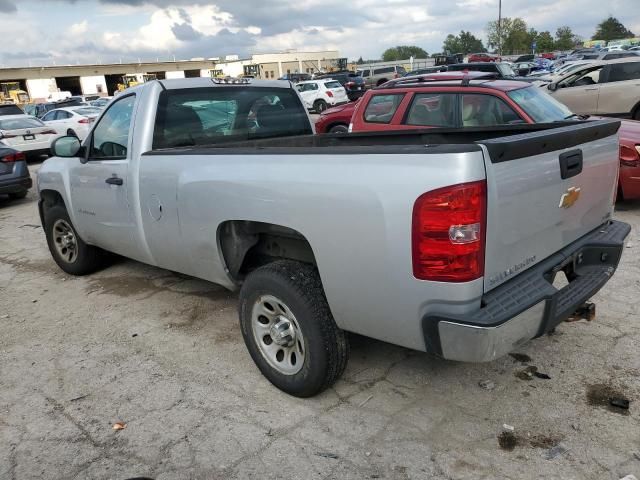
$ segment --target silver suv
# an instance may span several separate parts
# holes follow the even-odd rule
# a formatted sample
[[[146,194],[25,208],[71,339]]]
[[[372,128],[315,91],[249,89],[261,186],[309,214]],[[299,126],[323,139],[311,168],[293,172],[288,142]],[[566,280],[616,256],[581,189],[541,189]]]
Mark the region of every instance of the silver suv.
[[[365,88],[372,88],[383,84],[390,80],[404,76],[406,74],[406,70],[403,66],[398,65],[394,66],[383,66],[359,69],[358,72],[360,76],[362,76],[365,81]]]

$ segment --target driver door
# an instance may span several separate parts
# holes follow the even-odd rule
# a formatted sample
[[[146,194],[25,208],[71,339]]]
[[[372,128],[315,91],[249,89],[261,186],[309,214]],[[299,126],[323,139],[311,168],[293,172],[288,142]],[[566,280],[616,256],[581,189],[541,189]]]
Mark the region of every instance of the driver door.
[[[136,94],[130,94],[117,99],[111,103],[94,128],[84,144],[86,151],[86,162],[78,162],[70,171],[71,196],[74,208],[76,227],[84,241],[109,251],[133,258],[138,257],[135,239],[135,222],[128,200],[128,190],[134,186],[129,183],[129,165],[131,161],[133,120],[136,104]]]
[[[558,88],[553,96],[559,101],[567,106],[573,112],[577,114],[596,114],[598,109],[598,102],[600,86],[599,82],[603,66],[594,67],[590,67],[579,71],[559,83]]]

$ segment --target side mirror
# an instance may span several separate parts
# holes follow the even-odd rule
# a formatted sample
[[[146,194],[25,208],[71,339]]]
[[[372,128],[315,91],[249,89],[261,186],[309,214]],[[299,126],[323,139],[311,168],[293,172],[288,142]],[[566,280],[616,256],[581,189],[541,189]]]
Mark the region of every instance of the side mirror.
[[[74,136],[65,136],[59,138],[54,141],[51,147],[52,152],[54,156],[63,157],[75,157],[79,156],[81,150],[81,146],[80,142],[78,138]]]
[[[559,86],[555,83],[551,83],[546,87],[551,91],[556,91],[558,87]]]

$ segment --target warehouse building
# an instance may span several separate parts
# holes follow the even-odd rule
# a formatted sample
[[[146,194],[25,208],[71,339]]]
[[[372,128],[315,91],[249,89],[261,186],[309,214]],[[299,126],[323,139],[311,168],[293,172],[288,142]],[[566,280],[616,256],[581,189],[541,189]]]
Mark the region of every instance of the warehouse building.
[[[0,68],[0,83],[17,82],[24,91],[28,92],[32,101],[39,102],[55,99],[57,92],[69,92],[73,95],[114,95],[124,76],[135,75],[140,83],[149,77],[162,79],[219,76],[223,75],[235,77],[246,75],[264,79],[279,78],[288,73],[327,71],[338,68],[342,61],[346,66],[346,59],[340,59],[338,51],[323,51],[319,52],[290,52],[267,54],[257,54],[245,59],[240,59],[236,56],[230,56],[222,60],[217,58],[182,61],[126,63],[91,65],[61,65],[57,66]]]

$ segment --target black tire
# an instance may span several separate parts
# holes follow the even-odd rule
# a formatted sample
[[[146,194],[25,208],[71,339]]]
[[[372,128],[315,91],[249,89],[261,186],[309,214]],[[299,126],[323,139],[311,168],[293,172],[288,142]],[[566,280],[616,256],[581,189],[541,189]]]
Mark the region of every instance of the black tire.
[[[66,208],[61,204],[55,204],[49,207],[45,205],[44,214],[44,226],[48,247],[53,258],[60,268],[67,273],[78,276],[86,275],[95,272],[104,266],[105,260],[105,252],[98,248],[87,244],[79,237],[70,219]],[[67,261],[60,253],[55,245],[56,239],[55,240],[54,226],[58,220],[62,220],[70,226],[75,236],[76,250],[76,254],[72,262]]]
[[[24,191],[16,193],[10,193],[9,196],[10,199],[15,200],[24,199],[27,195],[28,191],[26,190],[24,190]]]
[[[72,129],[68,129],[67,132],[67,136],[72,136],[78,138],[78,136],[76,132]]]
[[[323,100],[319,99],[321,100],[316,100],[313,105],[314,109],[317,113],[321,113],[327,109],[328,107],[327,103]]]
[[[339,125],[335,125],[330,128],[328,132],[328,133],[337,134],[343,134],[348,133],[348,126],[346,125],[341,124]]]
[[[325,296],[317,269],[311,265],[289,260],[280,260],[261,267],[249,274],[240,292],[239,315],[243,338],[251,356],[263,375],[275,386],[288,394],[299,397],[309,397],[317,394],[329,387],[342,375],[347,363],[349,352],[349,346],[346,333],[337,326],[333,318]],[[270,365],[258,346],[253,333],[252,320],[252,310],[264,295],[274,296],[283,301],[294,315],[304,339],[304,362],[299,372],[292,374],[285,374]]]

